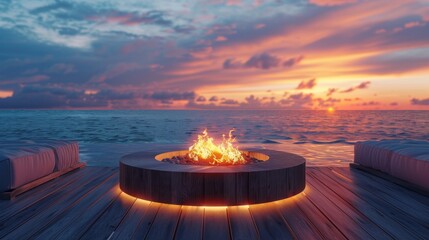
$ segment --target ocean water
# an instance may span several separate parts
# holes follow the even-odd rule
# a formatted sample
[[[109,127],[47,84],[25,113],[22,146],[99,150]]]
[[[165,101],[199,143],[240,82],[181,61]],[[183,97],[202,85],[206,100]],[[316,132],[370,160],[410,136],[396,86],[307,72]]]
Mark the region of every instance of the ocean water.
[[[429,111],[338,111],[331,113],[324,111],[246,110],[203,111],[159,110],[116,110],[112,111],[76,110],[2,110],[0,114],[0,129],[3,140],[44,139],[67,139],[79,141],[81,146],[81,159],[91,165],[117,166],[120,156],[132,152],[159,147],[181,145],[182,147],[191,144],[198,134],[206,128],[215,139],[221,139],[222,134],[234,128],[234,134],[241,148],[252,147],[272,149],[291,152],[304,156],[307,160],[308,166],[334,166],[345,165],[353,160],[353,144],[357,141],[387,139],[408,139],[429,140]]]

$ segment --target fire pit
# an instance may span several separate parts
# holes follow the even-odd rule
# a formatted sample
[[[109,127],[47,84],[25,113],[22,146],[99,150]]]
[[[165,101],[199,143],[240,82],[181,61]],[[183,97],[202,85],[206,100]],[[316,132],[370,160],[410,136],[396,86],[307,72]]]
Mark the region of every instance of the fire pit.
[[[305,158],[294,154],[270,150],[257,150],[239,151],[235,147],[231,155],[229,150],[225,152],[228,156],[216,152],[203,155],[193,155],[197,142],[187,150],[164,152],[160,151],[140,152],[127,155],[120,159],[120,186],[123,192],[139,198],[152,201],[172,204],[206,206],[225,206],[255,204],[283,199],[297,194],[305,188]],[[231,143],[235,141],[231,136],[225,141]],[[226,149],[233,145],[225,145]]]

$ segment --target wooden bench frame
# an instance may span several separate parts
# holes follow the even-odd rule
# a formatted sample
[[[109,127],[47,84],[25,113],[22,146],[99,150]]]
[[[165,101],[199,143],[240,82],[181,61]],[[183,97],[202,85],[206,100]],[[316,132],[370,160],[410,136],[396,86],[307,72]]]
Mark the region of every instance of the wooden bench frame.
[[[17,196],[38,186],[47,182],[63,175],[72,171],[85,167],[86,165],[85,163],[79,162],[79,163],[71,167],[54,172],[46,176],[37,179],[15,189],[0,193],[0,200],[11,200],[15,198]]]
[[[356,169],[367,172],[381,178],[402,186],[413,191],[418,193],[429,197],[429,190],[417,185],[401,179],[397,178],[379,170],[378,170],[355,163],[350,163],[350,168],[355,169]]]

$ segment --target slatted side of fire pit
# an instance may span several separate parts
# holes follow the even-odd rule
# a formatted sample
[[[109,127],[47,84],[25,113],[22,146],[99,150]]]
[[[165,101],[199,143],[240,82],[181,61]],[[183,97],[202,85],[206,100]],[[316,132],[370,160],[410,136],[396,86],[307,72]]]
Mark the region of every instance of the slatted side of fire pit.
[[[172,204],[206,206],[233,205],[241,205],[268,202],[286,198],[301,192],[305,187],[305,159],[297,155],[283,152],[268,150],[257,150],[269,156],[269,160],[260,163],[243,165],[219,166],[186,165],[166,163],[155,160],[155,152],[140,152],[124,156],[120,162],[120,186],[123,191],[133,196],[152,201]]]

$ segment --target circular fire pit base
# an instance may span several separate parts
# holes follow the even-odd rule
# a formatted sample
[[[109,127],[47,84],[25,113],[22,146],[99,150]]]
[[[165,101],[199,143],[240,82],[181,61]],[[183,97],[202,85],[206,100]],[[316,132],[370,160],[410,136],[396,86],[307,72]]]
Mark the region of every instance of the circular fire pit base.
[[[259,163],[238,165],[220,166],[173,164],[160,161],[166,157],[187,153],[187,151],[178,151],[159,154],[152,152],[139,152],[127,155],[120,159],[120,187],[122,191],[130,195],[147,200],[164,203],[184,205],[207,206],[225,206],[254,204],[268,202],[283,199],[297,194],[305,188],[305,158],[294,154],[270,150],[249,150],[249,154],[258,159],[263,161]]]

